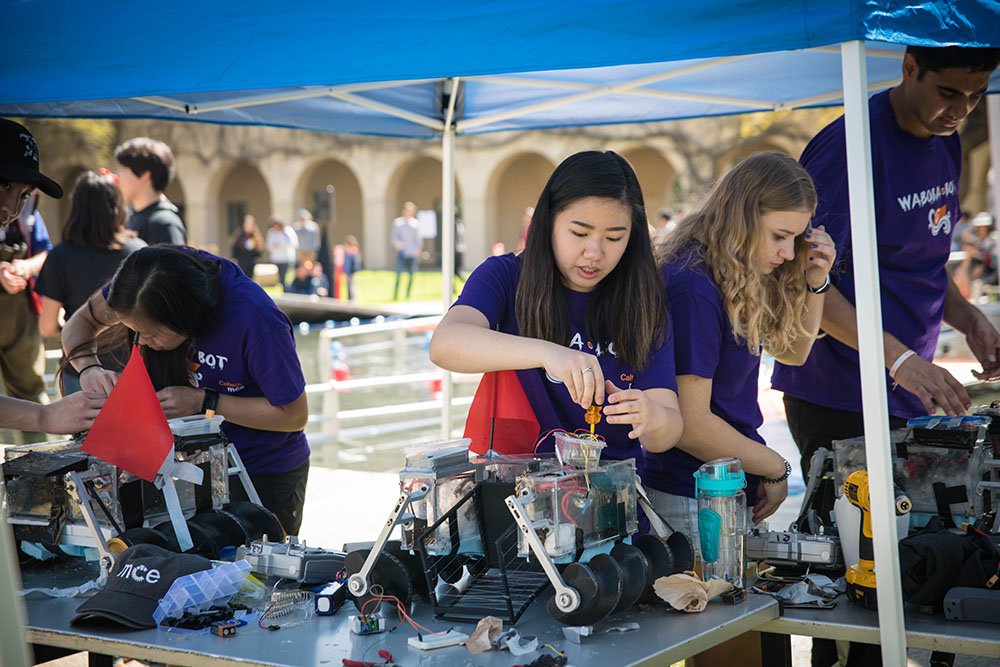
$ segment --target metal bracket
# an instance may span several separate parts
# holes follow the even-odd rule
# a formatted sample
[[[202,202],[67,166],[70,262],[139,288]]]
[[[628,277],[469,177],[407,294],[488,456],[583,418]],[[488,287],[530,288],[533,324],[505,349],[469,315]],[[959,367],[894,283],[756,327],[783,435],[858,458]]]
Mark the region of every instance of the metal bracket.
[[[555,591],[555,602],[558,609],[565,613],[572,612],[579,608],[581,601],[579,592],[566,584],[533,527],[526,519],[526,512],[524,507],[514,494],[505,499],[508,508],[520,530],[524,533],[530,549],[543,569]]]
[[[262,506],[261,500],[239,455],[234,444],[228,443],[226,447],[229,464],[227,471],[227,478],[234,473],[237,474],[249,501],[255,504]]]
[[[69,472],[64,475],[65,488],[73,503],[79,507],[86,525],[94,536],[100,556],[100,565],[103,571],[110,574],[115,561],[115,556],[109,548],[101,528],[97,522],[97,518],[93,509],[91,497],[83,481],[78,472]]]
[[[368,577],[379,557],[391,533],[396,526],[412,518],[408,513],[404,513],[411,503],[424,498],[430,490],[429,485],[421,485],[418,489],[402,492],[396,505],[391,512],[383,528],[371,549],[360,571],[350,576],[348,580],[348,589],[353,596],[360,596],[366,594],[369,588]]]
[[[636,478],[636,487],[638,498],[638,503],[649,521],[651,527],[658,537],[665,541],[673,534],[673,530],[654,508],[652,503],[638,476]]]

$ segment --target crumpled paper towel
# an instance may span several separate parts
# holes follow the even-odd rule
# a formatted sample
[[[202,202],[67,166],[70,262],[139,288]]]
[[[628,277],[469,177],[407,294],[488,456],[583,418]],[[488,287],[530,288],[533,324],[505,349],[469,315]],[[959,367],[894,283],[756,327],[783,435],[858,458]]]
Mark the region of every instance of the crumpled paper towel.
[[[695,573],[690,571],[682,574],[675,574],[656,579],[653,584],[654,592],[662,599],[678,610],[688,612],[700,612],[704,610],[710,600],[735,588],[730,582],[718,579],[712,579],[706,582],[701,580]]]
[[[495,642],[501,634],[503,627],[503,621],[497,617],[488,616],[481,619],[465,644],[469,651],[474,654],[478,654],[492,649],[494,640]]]

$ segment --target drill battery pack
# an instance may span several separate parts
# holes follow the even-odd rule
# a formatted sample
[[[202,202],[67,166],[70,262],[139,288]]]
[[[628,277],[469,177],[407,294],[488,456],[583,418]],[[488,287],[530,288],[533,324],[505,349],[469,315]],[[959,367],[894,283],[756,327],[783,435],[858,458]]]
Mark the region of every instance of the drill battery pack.
[[[877,610],[876,581],[874,572],[861,569],[858,565],[854,565],[847,569],[846,577],[847,587],[847,597],[851,602],[870,610]]]

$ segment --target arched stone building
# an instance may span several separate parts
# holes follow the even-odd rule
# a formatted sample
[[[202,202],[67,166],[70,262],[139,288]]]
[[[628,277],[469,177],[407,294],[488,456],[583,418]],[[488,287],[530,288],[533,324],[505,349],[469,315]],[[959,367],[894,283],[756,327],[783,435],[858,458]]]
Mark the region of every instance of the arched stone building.
[[[166,192],[183,211],[191,244],[229,254],[228,238],[246,213],[253,214],[264,231],[272,214],[291,222],[297,209],[308,208],[338,243],[349,233],[359,238],[368,268],[390,268],[394,257],[389,241],[392,222],[406,201],[414,201],[420,209],[441,212],[441,149],[437,142],[314,133],[275,128],[229,126],[144,120],[98,121],[108,146],[64,139],[84,121],[32,121],[48,169],[70,190],[77,175],[87,168],[114,167],[112,153],[116,143],[135,136],[152,136],[168,143],[176,153],[178,177]],[[677,209],[695,202],[712,183],[738,160],[758,150],[780,150],[796,157],[814,132],[840,112],[830,109],[644,124],[458,137],[455,153],[457,206],[466,225],[466,269],[476,265],[500,242],[509,250],[518,248],[523,209],[534,204],[554,166],[567,156],[580,150],[609,149],[621,153],[635,168],[651,218],[660,208]],[[984,206],[989,154],[981,140],[966,148],[967,184],[962,196],[974,212]],[[41,208],[55,240],[69,211],[69,198],[60,202],[44,201]],[[440,237],[425,240],[423,266],[439,264]]]

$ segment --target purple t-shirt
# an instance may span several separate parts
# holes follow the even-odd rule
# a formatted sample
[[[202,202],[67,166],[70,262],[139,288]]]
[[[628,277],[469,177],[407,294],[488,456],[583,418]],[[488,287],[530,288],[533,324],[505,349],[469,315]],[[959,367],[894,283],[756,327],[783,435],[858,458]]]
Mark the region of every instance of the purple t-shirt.
[[[259,285],[245,276],[235,263],[201,251],[189,250],[204,259],[212,259],[220,264],[220,311],[212,330],[195,338],[195,357],[192,361],[197,386],[215,389],[221,394],[242,397],[265,397],[272,406],[282,406],[294,402],[305,390],[305,380],[296,351],[291,322]],[[309,459],[309,448],[303,431],[281,432],[257,429],[226,422],[222,429],[235,445],[250,474],[289,472]],[[105,286],[103,293],[107,299],[109,286]]]
[[[666,388],[676,392],[676,380],[673,363],[673,343],[668,331],[663,343],[653,354],[641,373],[620,363],[614,353],[613,341],[590,341],[584,328],[587,306],[592,295],[563,288],[568,305],[570,332],[567,346],[597,356],[604,376],[619,387],[642,389]],[[522,257],[512,254],[489,258],[473,271],[454,305],[473,307],[484,315],[493,329],[510,334],[519,334],[515,311],[515,299]],[[565,384],[549,381],[543,368],[516,371],[523,389],[539,423],[541,434],[558,427],[570,431],[588,427],[584,419],[584,409],[572,401]],[[608,443],[603,456],[616,460],[635,458],[638,473],[642,473],[643,459],[640,441],[627,438],[632,426],[608,424],[604,419],[595,429]],[[539,447],[539,451],[552,451],[555,442],[549,437]]]
[[[958,135],[921,139],[898,127],[886,90],[870,98],[872,161],[875,190],[874,196],[883,328],[926,360],[932,362],[943,317],[948,280],[946,269],[954,226],[962,216],[958,194],[962,150]],[[839,259],[831,275],[832,282],[851,303],[855,302],[844,127],[842,117],[817,134],[804,151],[800,161],[813,178],[819,196],[813,226],[824,225],[836,244]],[[827,336],[816,341],[807,362],[799,368],[776,364],[771,384],[786,394],[831,408],[861,412],[860,370],[857,351]],[[927,413],[918,399],[900,386],[888,391],[889,413],[906,419]],[[885,382],[891,388],[891,380],[885,372]]]
[[[764,421],[757,402],[760,356],[750,353],[744,340],[735,338],[726,312],[722,295],[702,262],[700,253],[682,254],[662,268],[674,341],[674,356],[677,375],[693,375],[712,380],[710,410],[741,434],[763,444],[764,440],[757,431]],[[704,462],[676,447],[663,453],[645,453],[646,461],[644,483],[655,489],[676,495],[694,497],[694,473]],[[747,498],[751,504],[756,502],[756,480],[748,475]]]

